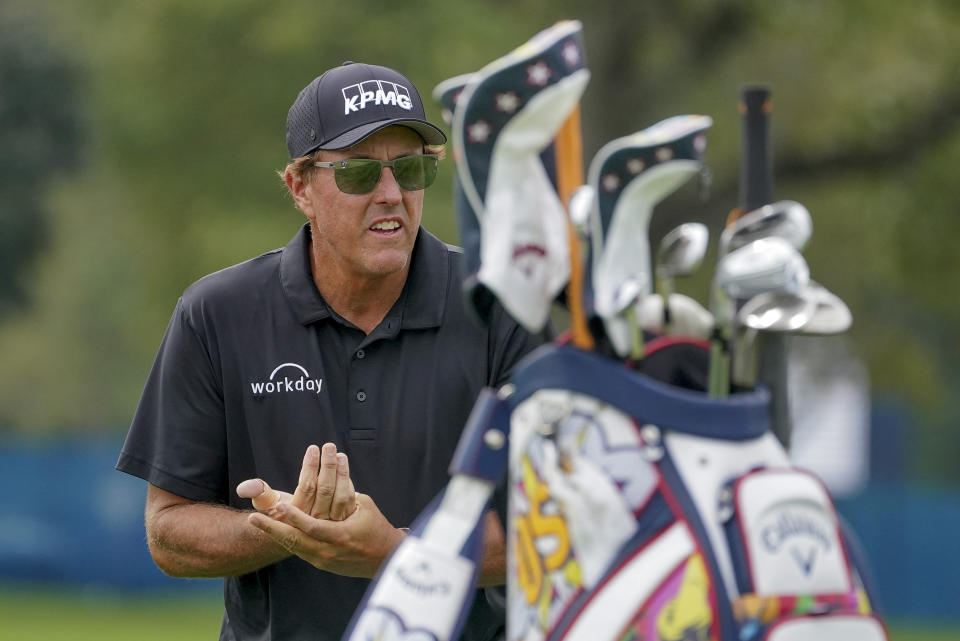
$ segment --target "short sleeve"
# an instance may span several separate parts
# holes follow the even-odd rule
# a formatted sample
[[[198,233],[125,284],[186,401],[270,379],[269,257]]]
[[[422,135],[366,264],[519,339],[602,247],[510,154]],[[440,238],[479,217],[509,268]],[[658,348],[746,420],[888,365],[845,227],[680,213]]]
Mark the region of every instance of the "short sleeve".
[[[228,499],[225,423],[221,378],[215,371],[208,341],[197,332],[189,317],[183,298],[180,298],[167,328],[117,463],[116,469],[141,478],[162,489],[191,500],[225,503]]]

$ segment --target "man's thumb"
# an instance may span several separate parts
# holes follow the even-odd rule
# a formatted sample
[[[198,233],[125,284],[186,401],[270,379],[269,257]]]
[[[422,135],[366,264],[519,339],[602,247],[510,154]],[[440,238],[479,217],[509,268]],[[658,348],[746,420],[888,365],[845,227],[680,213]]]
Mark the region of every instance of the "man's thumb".
[[[274,490],[264,481],[260,479],[250,479],[240,483],[236,489],[238,496],[251,499],[254,508],[261,512],[268,511],[281,501],[279,493]]]

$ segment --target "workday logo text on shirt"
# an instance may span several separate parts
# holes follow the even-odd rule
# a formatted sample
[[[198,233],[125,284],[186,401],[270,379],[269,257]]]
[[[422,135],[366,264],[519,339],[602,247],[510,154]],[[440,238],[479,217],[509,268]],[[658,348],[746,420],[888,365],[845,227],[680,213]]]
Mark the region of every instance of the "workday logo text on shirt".
[[[283,363],[275,368],[271,373],[268,380],[250,382],[251,389],[254,395],[261,396],[267,394],[280,394],[304,392],[312,392],[318,395],[322,388],[322,379],[312,378],[304,367],[296,363]]]

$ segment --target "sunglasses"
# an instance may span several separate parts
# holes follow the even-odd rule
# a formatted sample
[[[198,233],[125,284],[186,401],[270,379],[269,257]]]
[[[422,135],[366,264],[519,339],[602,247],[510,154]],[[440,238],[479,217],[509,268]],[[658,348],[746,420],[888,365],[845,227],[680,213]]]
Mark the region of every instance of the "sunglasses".
[[[430,186],[436,177],[439,157],[431,154],[404,156],[387,162],[375,159],[357,158],[326,162],[313,162],[314,167],[333,169],[335,182],[339,190],[344,193],[357,195],[370,193],[378,183],[383,167],[390,167],[400,188],[407,191],[418,191]]]

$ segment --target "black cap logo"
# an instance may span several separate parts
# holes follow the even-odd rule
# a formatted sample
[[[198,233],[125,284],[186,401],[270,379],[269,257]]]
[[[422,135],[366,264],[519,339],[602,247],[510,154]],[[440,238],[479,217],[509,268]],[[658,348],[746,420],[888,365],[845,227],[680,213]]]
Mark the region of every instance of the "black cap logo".
[[[344,116],[362,110],[368,105],[390,105],[410,111],[413,105],[409,89],[403,85],[383,80],[370,80],[341,88],[344,99]]]

